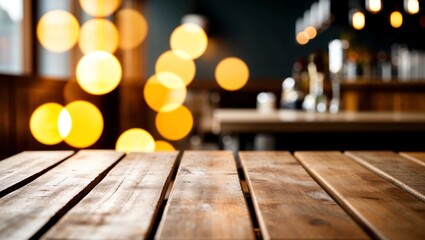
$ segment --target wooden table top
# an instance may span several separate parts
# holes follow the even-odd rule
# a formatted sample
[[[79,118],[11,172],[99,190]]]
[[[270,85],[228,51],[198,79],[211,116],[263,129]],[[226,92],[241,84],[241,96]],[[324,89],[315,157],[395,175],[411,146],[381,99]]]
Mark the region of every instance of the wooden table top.
[[[325,113],[290,110],[279,110],[267,112],[261,112],[254,109],[216,109],[213,113],[212,127],[213,131],[217,134],[225,132],[260,132],[264,131],[277,132],[331,132],[362,131],[367,132],[392,131],[425,131],[425,112],[354,112],[344,111],[336,113],[323,112]]]
[[[284,151],[242,151],[237,154],[227,151],[201,151],[138,153],[125,154],[111,150],[82,150],[75,153],[71,151],[26,151],[0,161],[0,239],[26,239],[31,238],[54,239],[264,239],[425,239],[425,152],[359,151],[301,151],[292,153]]]

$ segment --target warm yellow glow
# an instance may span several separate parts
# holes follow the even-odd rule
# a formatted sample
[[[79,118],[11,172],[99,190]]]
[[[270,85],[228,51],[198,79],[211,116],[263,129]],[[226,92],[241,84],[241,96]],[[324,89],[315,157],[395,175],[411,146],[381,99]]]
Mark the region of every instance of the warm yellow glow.
[[[144,97],[149,107],[155,111],[160,112],[165,112],[174,110],[181,106],[185,100],[187,91],[184,83],[178,75],[171,73],[162,73],[156,74],[149,78],[146,83],[144,89]]]
[[[390,18],[390,23],[393,28],[397,28],[401,27],[401,26],[403,22],[403,17],[401,13],[397,11],[395,11],[391,13]]]
[[[45,103],[37,108],[32,114],[30,120],[30,130],[35,139],[41,143],[48,145],[53,145],[61,142],[63,139],[59,133],[58,124],[59,115],[63,108],[63,106],[59,104],[55,103]]]
[[[217,82],[219,86],[226,90],[231,91],[239,90],[241,88],[246,84],[249,78],[249,71],[248,67],[245,62],[238,58],[234,57],[229,57],[220,61],[215,70],[215,77]]]
[[[58,122],[58,128],[60,136],[64,139],[68,136],[71,130],[72,126],[72,119],[70,114],[66,108],[62,108],[62,109],[59,115]]]
[[[139,128],[133,128],[128,130],[127,130],[119,136],[119,137],[116,143],[116,151],[123,151],[127,153],[132,152],[153,152],[155,149],[155,143],[154,139],[149,132]]]
[[[296,37],[296,40],[298,44],[303,45],[307,44],[309,40],[309,38],[308,34],[303,31],[299,33],[298,33]]]
[[[178,52],[170,50],[162,54],[158,59],[155,66],[156,73],[166,72],[170,72],[174,73],[180,77],[184,82],[186,86],[191,83],[194,78],[196,70],[196,66],[193,60],[189,58],[184,52]]]
[[[40,43],[43,47],[50,51],[55,52],[64,52],[69,50],[75,45],[78,40],[79,34],[79,23],[73,15],[68,12],[61,10],[54,10],[48,12],[42,16],[37,25],[37,36]]]
[[[170,72],[159,72],[161,73],[157,73],[156,75],[160,83],[166,87],[172,89],[178,89],[185,88],[185,85],[183,80],[179,76],[174,73]]]
[[[87,92],[91,94],[98,95],[106,94],[110,92],[117,87],[121,80],[122,75],[122,71],[120,63],[116,57],[111,54],[107,52],[101,51],[93,51],[84,56],[78,63],[76,72],[77,80],[80,86]]]
[[[148,26],[147,22],[144,17],[140,13],[135,10],[131,9],[121,9],[116,15],[118,30],[121,36],[119,44],[120,49],[131,49],[136,47],[140,45],[145,39],[147,35],[148,31]]]
[[[171,140],[179,140],[183,138],[189,134],[193,126],[193,117],[191,113],[185,106],[182,106],[171,112],[159,112],[156,117],[155,123],[158,131],[164,138]]]
[[[363,13],[359,11],[356,11],[352,16],[352,25],[354,29],[359,30],[363,29],[365,25],[365,17]]]
[[[103,117],[101,113],[96,106],[86,101],[79,100],[70,103],[65,106],[71,117],[72,121],[72,126],[70,131],[68,135],[65,139],[66,143],[73,147],[80,148],[85,148],[90,146],[96,142],[100,137],[102,133],[104,124],[103,121]]]
[[[419,12],[419,8],[420,9],[418,0],[404,0],[405,2],[405,7],[406,11],[410,14],[415,14]]]
[[[122,0],[80,0],[80,5],[85,12],[92,16],[99,17],[103,17],[111,15],[114,11],[116,11],[121,4]]]
[[[106,51],[111,53],[115,52],[118,46],[119,38],[118,31],[114,24],[108,20],[104,19],[91,19],[83,24],[81,28],[79,43],[79,47],[84,54],[97,50]]]
[[[317,31],[314,27],[310,26],[309,26],[307,27],[306,27],[304,31],[307,35],[309,39],[312,39],[316,37],[317,35]]]
[[[195,24],[191,23],[185,23],[176,28],[172,33],[170,39],[171,50],[179,50],[184,52],[189,55],[193,60],[201,56],[205,51],[207,47],[208,41],[207,35],[202,28]]]
[[[381,0],[366,0],[366,7],[369,12],[376,13],[380,11],[382,7],[382,5]]]
[[[175,149],[171,144],[165,141],[155,141],[155,151],[174,151]]]

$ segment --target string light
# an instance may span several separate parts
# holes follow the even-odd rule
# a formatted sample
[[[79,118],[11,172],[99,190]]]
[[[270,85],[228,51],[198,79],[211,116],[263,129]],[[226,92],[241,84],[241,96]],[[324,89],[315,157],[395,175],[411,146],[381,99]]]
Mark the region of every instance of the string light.
[[[404,5],[405,11],[412,15],[418,13],[420,8],[419,5],[419,4],[418,0],[404,0]]]
[[[377,13],[378,12],[382,9],[382,5],[381,0],[366,0],[366,8],[369,12],[373,13]]]
[[[359,30],[363,29],[365,26],[365,17],[364,13],[357,9],[353,11],[351,15],[351,23],[354,29]]]
[[[391,13],[390,18],[390,23],[393,28],[397,28],[401,27],[401,26],[403,23],[403,18],[402,14],[398,11],[395,11]]]

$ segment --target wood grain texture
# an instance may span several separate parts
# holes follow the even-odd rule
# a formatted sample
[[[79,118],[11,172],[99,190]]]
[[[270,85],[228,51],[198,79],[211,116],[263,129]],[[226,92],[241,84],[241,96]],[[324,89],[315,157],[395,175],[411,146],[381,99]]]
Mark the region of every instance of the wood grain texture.
[[[369,238],[363,230],[354,221],[315,181],[294,158],[289,152],[260,152],[239,152],[241,163],[247,180],[256,213],[261,229],[263,239],[367,239]]]
[[[376,237],[383,239],[425,239],[425,203],[370,171],[340,152],[310,151],[312,152],[295,152],[295,155],[307,170],[336,201],[341,205],[366,228]]]
[[[48,232],[42,237],[48,239],[145,239],[153,224],[153,220],[157,213],[166,191],[176,160],[178,152],[158,152],[156,153],[132,153],[128,155],[118,163],[98,185],[80,202],[73,208]]]
[[[395,153],[390,151],[348,151],[346,154],[367,168],[410,193],[425,202],[425,166],[416,163],[407,159],[406,159]]]
[[[18,188],[37,177],[74,153],[73,151],[25,151],[0,161],[0,197],[2,197],[8,193]]]
[[[186,151],[183,156],[174,185],[172,190],[156,235],[155,239],[254,239],[254,233],[248,209],[241,188],[237,173],[236,166],[232,152],[226,151]]]
[[[409,159],[415,162],[424,166],[425,166],[425,152],[400,152],[399,154],[404,157]]]
[[[0,239],[27,239],[36,235],[51,221],[58,218],[77,202],[95,185],[99,182],[108,169],[122,157],[123,153],[116,152],[111,150],[83,150],[78,153],[44,174],[25,186],[11,193],[0,199]]]

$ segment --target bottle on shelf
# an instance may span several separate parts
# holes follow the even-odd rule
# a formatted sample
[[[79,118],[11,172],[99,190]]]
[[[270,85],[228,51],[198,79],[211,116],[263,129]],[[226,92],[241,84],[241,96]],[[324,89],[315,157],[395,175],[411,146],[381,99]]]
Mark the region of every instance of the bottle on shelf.
[[[302,104],[302,108],[307,111],[314,111],[323,112],[327,111],[327,106],[328,98],[325,93],[324,88],[324,84],[326,76],[324,69],[324,64],[323,57],[320,52],[311,53],[310,57],[309,62],[307,66],[309,77],[309,92],[307,96],[306,95]]]
[[[287,109],[302,109],[302,103],[307,91],[308,87],[308,74],[306,68],[305,63],[301,58],[295,62],[293,67],[292,76],[285,79],[282,83],[282,92],[280,102],[280,108]]]
[[[334,113],[340,111],[340,87],[344,69],[345,50],[346,50],[348,46],[348,42],[339,39],[335,39],[330,42],[328,46],[329,60],[329,74],[331,85],[331,98],[329,106],[329,111]]]

